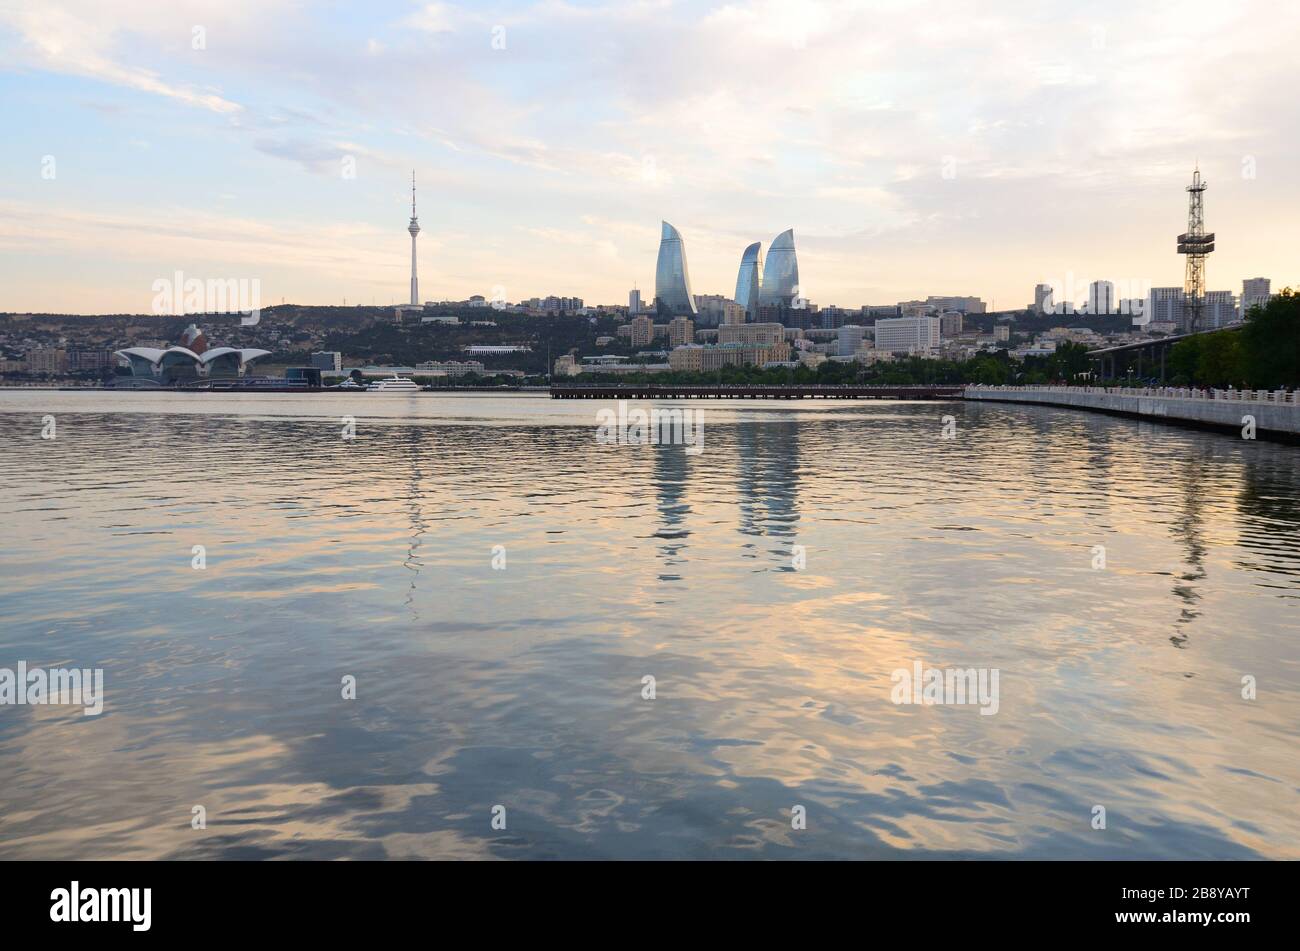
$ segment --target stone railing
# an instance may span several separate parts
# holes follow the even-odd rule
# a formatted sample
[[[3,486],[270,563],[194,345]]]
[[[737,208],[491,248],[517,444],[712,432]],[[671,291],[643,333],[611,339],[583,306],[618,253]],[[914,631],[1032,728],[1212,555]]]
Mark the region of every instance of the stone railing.
[[[1274,390],[1203,389],[1180,387],[1145,387],[1042,386],[970,385],[965,390],[980,393],[999,393],[1032,395],[1041,394],[1045,397],[1068,394],[1220,401],[1300,405],[1300,391]]]

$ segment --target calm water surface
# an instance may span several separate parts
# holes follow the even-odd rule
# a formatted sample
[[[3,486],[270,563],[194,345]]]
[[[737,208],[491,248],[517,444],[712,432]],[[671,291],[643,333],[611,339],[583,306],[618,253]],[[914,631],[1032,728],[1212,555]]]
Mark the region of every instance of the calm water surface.
[[[98,718],[64,706],[0,706],[0,858],[1086,857],[1091,858],[1300,858],[1300,449],[1064,410],[953,403],[691,403],[706,412],[705,449],[597,446],[594,403],[480,395],[185,395],[1,390],[0,665],[103,667],[107,701]],[[975,706],[895,706],[890,673],[914,663],[1000,669],[1000,710],[984,717]],[[939,439],[942,414],[956,416],[957,438]],[[791,830],[793,805],[807,808],[807,829]],[[56,416],[57,438],[41,439],[42,415]],[[206,807],[207,830],[190,828],[194,805]],[[1258,699],[1241,699],[1245,675],[1257,677]],[[1093,805],[1106,807],[1107,829],[1091,829]],[[506,807],[507,829],[490,827],[493,806]],[[343,676],[356,677],[357,699],[341,698]],[[346,414],[357,417],[356,439],[340,438]],[[191,567],[194,545],[206,547],[206,570]],[[506,569],[493,570],[493,546],[505,546]],[[656,699],[642,699],[644,676],[656,678]],[[1105,545],[1106,569],[1093,569],[1095,545]]]

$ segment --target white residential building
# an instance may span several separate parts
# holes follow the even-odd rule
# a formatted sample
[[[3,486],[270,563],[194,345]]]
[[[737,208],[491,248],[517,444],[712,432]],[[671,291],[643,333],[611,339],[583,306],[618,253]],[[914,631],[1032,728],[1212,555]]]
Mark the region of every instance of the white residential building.
[[[940,318],[932,316],[916,316],[893,319],[878,320],[875,325],[875,349],[882,352],[915,354],[927,352],[940,346]]]

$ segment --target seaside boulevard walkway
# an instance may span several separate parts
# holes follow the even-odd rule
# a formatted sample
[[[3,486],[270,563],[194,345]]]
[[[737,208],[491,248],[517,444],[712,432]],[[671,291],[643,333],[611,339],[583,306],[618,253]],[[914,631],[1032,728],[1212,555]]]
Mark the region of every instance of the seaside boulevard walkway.
[[[1168,421],[1239,432],[1248,439],[1255,435],[1287,441],[1300,441],[1300,393],[1292,391],[1194,389],[1165,387],[1152,388],[1058,386],[979,386],[965,386],[962,395],[965,400],[1041,404]]]

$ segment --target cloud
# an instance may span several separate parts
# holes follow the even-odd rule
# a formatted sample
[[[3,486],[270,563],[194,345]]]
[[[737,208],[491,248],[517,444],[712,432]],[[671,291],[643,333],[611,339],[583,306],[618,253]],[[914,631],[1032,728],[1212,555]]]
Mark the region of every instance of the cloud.
[[[1175,267],[1164,233],[1179,222],[1182,180],[1198,157],[1214,175],[1210,214],[1226,224],[1233,208],[1266,207],[1289,198],[1282,169],[1300,144],[1300,119],[1290,104],[1292,47],[1300,25],[1295,4],[1099,0],[1086,10],[1059,0],[975,10],[957,0],[659,2],[525,3],[498,11],[470,3],[376,3],[361,14],[283,2],[181,0],[165,14],[143,0],[104,4],[55,1],[0,15],[20,37],[11,60],[20,68],[85,76],[189,108],[243,148],[284,161],[256,165],[265,187],[293,168],[331,176],[347,154],[393,171],[416,167],[445,229],[464,231],[470,246],[447,260],[440,297],[480,291],[494,283],[619,300],[633,280],[649,285],[660,217],[683,228],[697,290],[730,292],[741,247],[794,225],[800,240],[801,265],[821,302],[852,303],[863,295],[967,292],[1025,299],[1040,271],[1087,270]],[[1252,270],[1285,266],[1276,233],[1256,223],[1212,263],[1227,270],[1232,254],[1254,255]],[[1256,156],[1261,173],[1248,189],[1235,179],[1244,156]],[[1132,228],[1114,233],[1119,219],[1157,222],[1146,239]],[[190,24],[207,26],[207,50],[189,50]],[[358,214],[325,204],[315,211],[323,222]],[[493,48],[491,29],[507,26],[506,48]],[[617,268],[583,267],[600,254]]]
[[[443,33],[452,32],[454,27],[456,11],[447,4],[435,2],[423,4],[418,10],[402,20],[400,25],[406,27],[428,33]]]
[[[113,58],[112,49],[119,34],[130,29],[132,5],[106,5],[94,3],[60,3],[54,0],[38,4],[0,7],[0,21],[18,34],[21,44],[7,50],[15,64],[32,68],[77,75],[171,99],[184,104],[222,114],[237,113],[242,107],[214,91],[166,81],[157,72],[141,66],[126,65]],[[188,29],[185,34],[187,41],[193,34]]]

